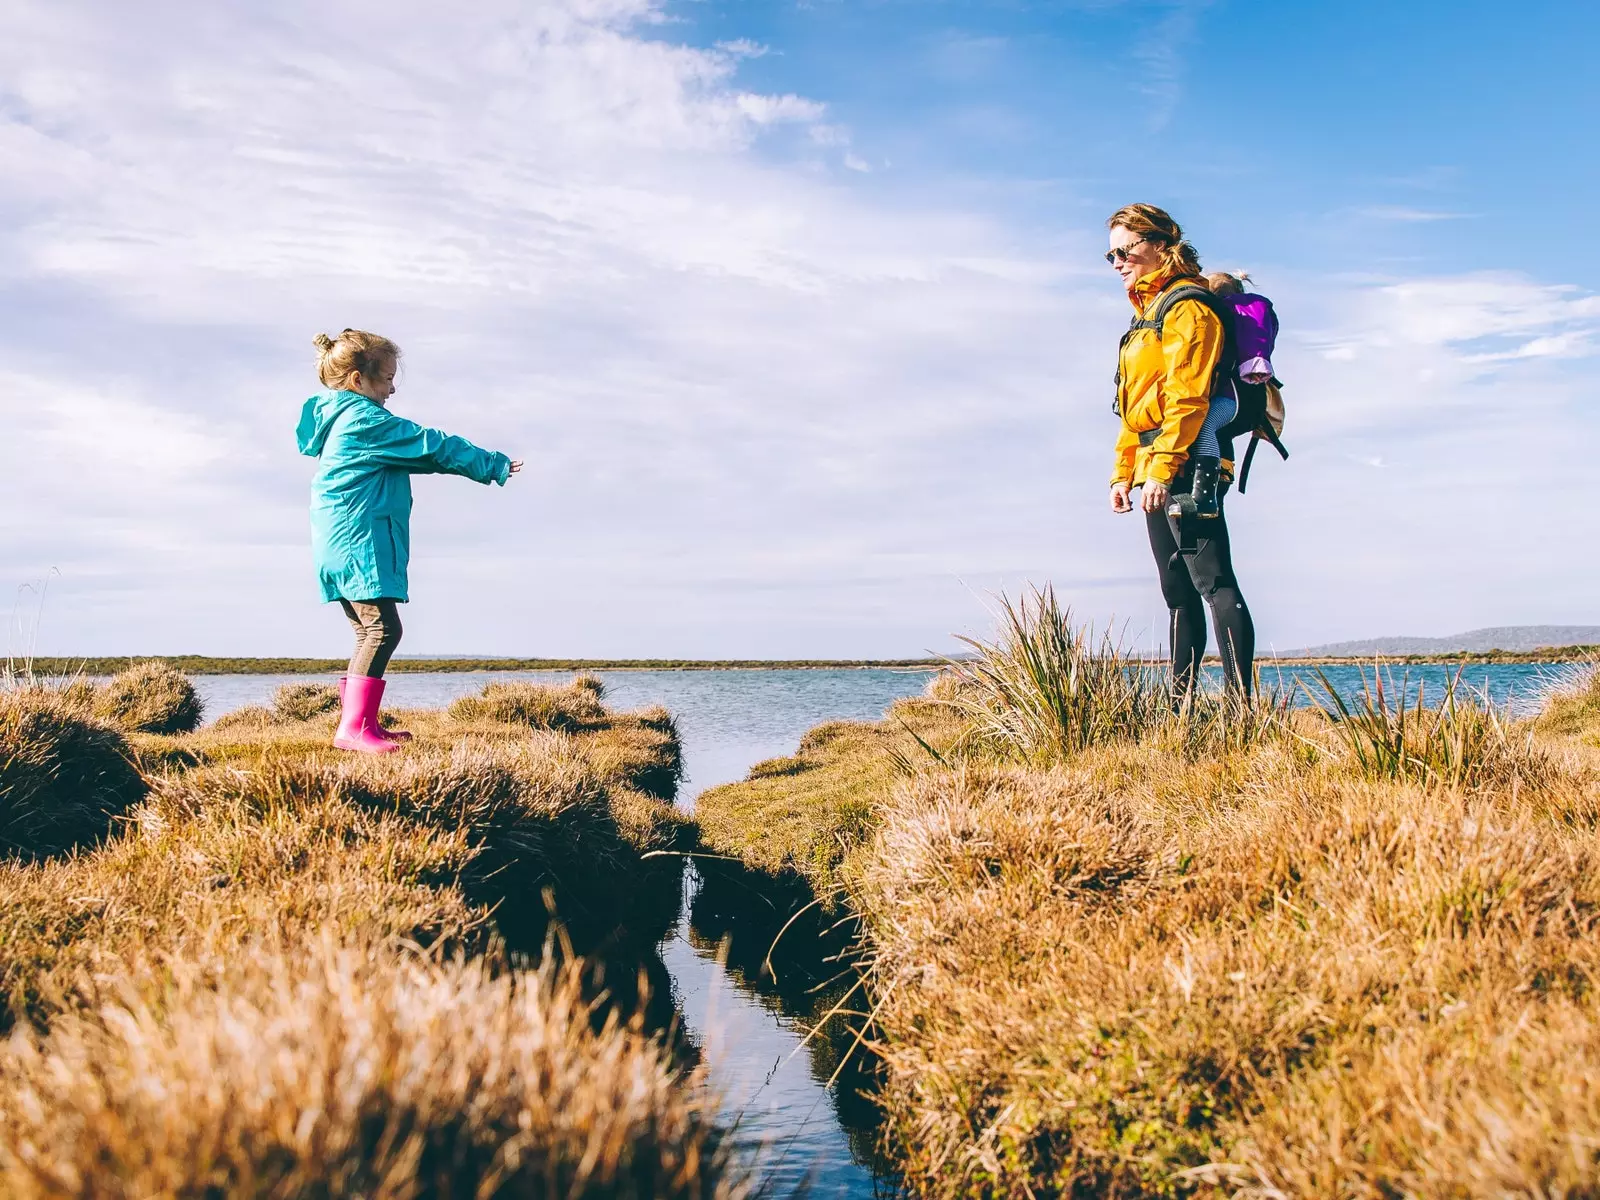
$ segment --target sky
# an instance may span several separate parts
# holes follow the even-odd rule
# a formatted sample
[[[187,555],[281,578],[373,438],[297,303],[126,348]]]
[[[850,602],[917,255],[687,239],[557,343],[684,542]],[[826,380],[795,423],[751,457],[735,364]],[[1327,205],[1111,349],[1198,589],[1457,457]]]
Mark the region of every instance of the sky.
[[[902,657],[954,650],[954,635],[988,636],[996,597],[1048,582],[1082,619],[1158,642],[1165,617],[1141,521],[1108,511],[1115,345],[1130,311],[1103,254],[1106,215],[1132,200],[1162,204],[1180,220],[1210,269],[1247,269],[1278,307],[1290,461],[1258,454],[1248,495],[1228,497],[1237,569],[1264,652],[1368,635],[1440,635],[1485,625],[1600,623],[1590,460],[1600,438],[1596,76],[1582,56],[1600,38],[1600,5],[1572,2],[1137,0],[499,0],[276,0],[270,3],[8,0],[0,14],[0,579],[13,593],[7,651],[55,654],[341,655],[350,633],[316,589],[306,510],[314,461],[296,454],[292,429],[315,380],[314,333],[372,328],[404,347],[394,411],[528,462],[504,490],[446,477],[418,477],[405,653],[626,657]]]

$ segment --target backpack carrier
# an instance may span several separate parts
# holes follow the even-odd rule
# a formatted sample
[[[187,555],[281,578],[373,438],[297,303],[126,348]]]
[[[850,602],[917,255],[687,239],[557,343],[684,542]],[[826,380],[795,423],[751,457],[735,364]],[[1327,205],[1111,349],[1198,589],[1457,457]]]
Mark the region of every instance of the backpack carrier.
[[[1285,415],[1280,381],[1274,378],[1261,385],[1239,379],[1233,308],[1224,299],[1199,283],[1188,283],[1164,292],[1148,315],[1134,317],[1119,344],[1119,363],[1115,379],[1114,413],[1121,417],[1121,351],[1133,333],[1146,329],[1154,330],[1159,340],[1163,334],[1164,320],[1174,305],[1184,300],[1197,300],[1217,315],[1224,332],[1224,350],[1212,377],[1210,395],[1222,394],[1224,384],[1231,386],[1239,408],[1235,418],[1217,432],[1225,451],[1223,458],[1233,459],[1232,440],[1248,431],[1252,437],[1238,472],[1239,493],[1243,494],[1257,444],[1265,439],[1285,460],[1290,456],[1280,439]],[[1140,445],[1152,445],[1160,429],[1140,434]]]

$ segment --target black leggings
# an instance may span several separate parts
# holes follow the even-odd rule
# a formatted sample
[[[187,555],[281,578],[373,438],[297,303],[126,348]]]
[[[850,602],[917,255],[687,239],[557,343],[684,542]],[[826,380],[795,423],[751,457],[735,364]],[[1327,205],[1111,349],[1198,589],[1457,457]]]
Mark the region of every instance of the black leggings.
[[[1207,645],[1205,605],[1210,605],[1227,687],[1249,698],[1252,686],[1255,637],[1252,619],[1233,571],[1229,536],[1224,513],[1211,520],[1194,522],[1203,535],[1197,539],[1197,551],[1191,556],[1178,556],[1179,537],[1178,520],[1166,516],[1164,510],[1146,514],[1148,534],[1164,597],[1171,613],[1169,630],[1175,688],[1181,696],[1193,686]],[[1190,487],[1186,473],[1173,482],[1173,491],[1183,495]]]

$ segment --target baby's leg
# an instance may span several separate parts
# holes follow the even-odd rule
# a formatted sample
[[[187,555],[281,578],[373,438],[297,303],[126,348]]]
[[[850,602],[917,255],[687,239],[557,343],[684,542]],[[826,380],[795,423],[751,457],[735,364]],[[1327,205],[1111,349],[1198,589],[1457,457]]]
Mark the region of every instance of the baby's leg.
[[[1237,401],[1232,395],[1219,395],[1211,398],[1206,417],[1189,453],[1194,455],[1215,458],[1222,458],[1219,431],[1231,421],[1238,411]]]

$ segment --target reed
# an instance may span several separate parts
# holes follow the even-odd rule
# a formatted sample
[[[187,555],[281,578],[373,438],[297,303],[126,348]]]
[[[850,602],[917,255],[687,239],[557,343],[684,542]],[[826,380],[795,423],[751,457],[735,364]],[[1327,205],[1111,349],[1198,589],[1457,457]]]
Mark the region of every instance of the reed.
[[[1092,628],[1075,623],[1070,609],[1059,604],[1050,586],[1015,601],[1000,597],[1000,633],[994,643],[963,637],[975,656],[950,662],[949,703],[966,718],[973,743],[1025,763],[1047,764],[1097,745],[1140,736],[1168,718],[1173,702],[1163,673],[1131,655],[1109,632],[1096,636]]]
[[[1537,748],[1532,725],[1519,730],[1509,712],[1496,707],[1485,694],[1476,694],[1462,684],[1459,671],[1446,682],[1439,704],[1428,705],[1425,687],[1418,686],[1414,697],[1408,698],[1409,679],[1403,675],[1397,686],[1392,674],[1376,663],[1370,676],[1363,672],[1361,695],[1347,702],[1319,669],[1318,678],[1323,694],[1319,701],[1344,752],[1360,773],[1374,779],[1437,782],[1450,787],[1507,787],[1516,781],[1536,784],[1551,772],[1550,757]]]

